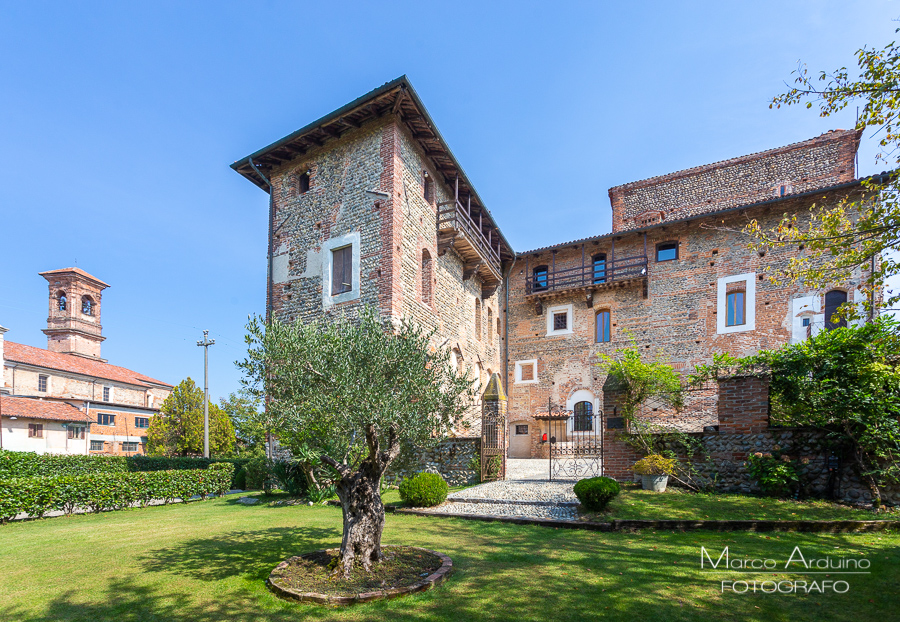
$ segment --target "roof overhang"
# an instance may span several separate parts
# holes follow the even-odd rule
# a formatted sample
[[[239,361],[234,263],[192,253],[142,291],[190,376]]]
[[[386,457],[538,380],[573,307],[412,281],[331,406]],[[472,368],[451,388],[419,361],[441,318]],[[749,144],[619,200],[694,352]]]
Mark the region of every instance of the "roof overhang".
[[[275,142],[233,163],[230,167],[268,193],[270,190],[266,177],[270,172],[283,164],[321,147],[372,120],[392,115],[405,124],[426,155],[432,160],[439,174],[450,187],[454,187],[458,180],[460,197],[471,200],[473,215],[481,215],[483,230],[493,229],[501,242],[501,260],[513,260],[515,253],[437,128],[406,75],[391,81]]]

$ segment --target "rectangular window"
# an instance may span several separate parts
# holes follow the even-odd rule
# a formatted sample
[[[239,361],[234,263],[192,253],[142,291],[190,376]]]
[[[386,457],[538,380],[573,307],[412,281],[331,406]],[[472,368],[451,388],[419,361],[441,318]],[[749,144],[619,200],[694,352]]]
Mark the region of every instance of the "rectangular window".
[[[537,371],[537,362],[536,358],[531,360],[519,361],[515,361],[514,376],[514,382],[517,384],[525,383],[534,384],[538,382]]]
[[[428,203],[434,203],[434,185],[432,180],[426,171],[423,175],[423,195],[425,199]]]
[[[352,290],[352,246],[346,246],[332,251],[332,295],[338,295]]]
[[[597,313],[596,320],[596,343],[609,342],[610,340],[610,311],[601,311]]]
[[[515,427],[515,431],[516,435],[527,435],[528,433],[528,426],[527,424],[525,425],[516,425]]]
[[[104,402],[109,402],[110,400],[110,394],[111,392],[110,387],[105,386],[104,388],[103,386],[103,398],[102,398]]]
[[[67,427],[67,439],[85,439],[85,427],[81,426],[71,426],[71,425]]]
[[[149,418],[141,417],[135,417],[135,428],[149,428]]]
[[[807,317],[802,319],[802,326],[806,327],[810,325],[810,318]]]
[[[90,440],[90,451],[104,451],[104,441],[100,440]]]
[[[727,295],[727,313],[726,326],[739,326],[745,324],[745,293],[741,290]]]
[[[136,452],[138,449],[138,442],[122,442],[122,452]]]
[[[115,426],[115,415],[111,414],[103,413],[98,413],[98,425]]]
[[[657,256],[656,258],[657,262],[676,260],[678,257],[678,242],[666,242],[658,245],[657,248]]]
[[[43,392],[47,392],[48,379],[48,375],[38,375],[38,391]]]
[[[560,313],[554,313],[553,318],[553,330],[556,331],[566,330],[568,327],[568,312],[562,312]]]
[[[28,438],[43,438],[43,424],[28,424]]]

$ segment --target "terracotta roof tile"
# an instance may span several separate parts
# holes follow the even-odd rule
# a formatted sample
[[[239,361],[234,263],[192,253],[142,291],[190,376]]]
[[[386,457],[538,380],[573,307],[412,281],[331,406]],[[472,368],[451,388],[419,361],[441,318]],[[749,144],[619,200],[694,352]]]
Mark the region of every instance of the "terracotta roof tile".
[[[52,352],[46,350],[9,341],[5,341],[4,352],[4,359],[11,361],[55,370],[84,375],[141,386],[160,385],[167,387],[174,386],[125,368],[98,361],[94,361],[75,355]]]
[[[66,421],[89,422],[87,414],[67,403],[29,398],[2,396],[0,400],[0,405],[3,417],[17,417],[50,420],[55,421]]]

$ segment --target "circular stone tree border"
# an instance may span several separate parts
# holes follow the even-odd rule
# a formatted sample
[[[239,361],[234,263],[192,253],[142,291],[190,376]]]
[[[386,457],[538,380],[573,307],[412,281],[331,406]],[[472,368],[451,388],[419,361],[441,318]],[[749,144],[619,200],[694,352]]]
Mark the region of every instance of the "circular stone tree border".
[[[386,546],[385,549],[398,548],[415,549],[435,555],[441,559],[441,566],[435,571],[420,581],[406,587],[394,588],[388,588],[361,593],[351,596],[337,596],[314,592],[302,592],[280,585],[278,572],[289,565],[293,560],[307,558],[322,553],[336,552],[336,549],[321,549],[290,558],[280,563],[270,574],[266,581],[268,588],[280,597],[298,601],[329,605],[336,605],[343,606],[383,599],[392,599],[403,595],[426,591],[443,582],[452,572],[453,564],[451,558],[442,553],[421,547],[409,546]]]

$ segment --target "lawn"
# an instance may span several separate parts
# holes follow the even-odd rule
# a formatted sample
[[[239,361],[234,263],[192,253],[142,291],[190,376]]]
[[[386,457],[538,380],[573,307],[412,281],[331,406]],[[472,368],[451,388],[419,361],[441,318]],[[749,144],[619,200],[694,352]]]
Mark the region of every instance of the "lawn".
[[[689,532],[608,533],[388,514],[384,543],[421,545],[445,552],[453,558],[456,570],[447,583],[428,593],[342,609],[328,609],[282,601],[266,590],[263,580],[277,563],[293,554],[340,544],[341,509],[325,506],[238,505],[234,497],[203,502],[0,525],[0,620],[166,621],[193,620],[392,620],[396,622],[434,620],[629,620],[781,620],[790,622],[856,619],[884,622],[900,619],[894,596],[900,576],[900,536],[893,534],[826,535]],[[801,546],[806,557],[843,556],[867,557],[871,574],[849,576],[846,594],[720,594],[720,579],[748,579],[758,575],[700,571],[700,546],[717,552],[728,545],[732,559],[746,557],[786,560],[794,546]]]
[[[657,493],[630,486],[623,487],[621,494],[612,501],[604,513],[590,516],[593,520],[608,521],[614,519],[733,520],[872,520],[887,519],[900,520],[899,513],[880,514],[820,500],[800,501],[719,493],[711,494],[690,492],[677,488],[668,488],[665,493]]]

